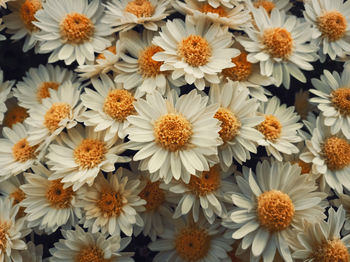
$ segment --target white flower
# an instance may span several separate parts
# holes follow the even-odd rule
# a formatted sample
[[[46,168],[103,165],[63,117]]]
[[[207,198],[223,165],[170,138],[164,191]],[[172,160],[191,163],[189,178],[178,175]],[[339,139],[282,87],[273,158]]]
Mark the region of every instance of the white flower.
[[[194,84],[199,90],[203,90],[207,81],[210,83],[219,83],[218,73],[222,72],[222,69],[234,66],[230,59],[239,54],[239,51],[230,47],[233,41],[232,36],[227,27],[223,28],[218,24],[213,24],[208,20],[203,17],[194,20],[186,18],[185,22],[179,19],[175,19],[172,21],[168,20],[166,24],[162,29],[160,36],[155,36],[153,40],[153,44],[158,46],[165,50],[155,54],[152,58],[157,61],[165,63],[160,68],[161,71],[171,71],[173,80],[183,77],[188,84]]]
[[[17,176],[13,176],[6,180],[1,182],[0,185],[0,193],[11,200],[13,205],[19,205],[26,197],[25,193],[20,189],[20,186],[26,182],[22,174],[21,174]],[[20,207],[18,211],[17,216],[19,218],[24,216],[25,215],[24,208]]]
[[[4,114],[7,110],[7,107],[5,103],[6,101],[10,96],[11,89],[14,84],[14,81],[5,81],[4,83],[4,77],[3,72],[0,68],[0,123],[1,125],[4,119]]]
[[[48,53],[52,52],[49,58],[49,63],[55,62],[62,59],[68,65],[75,61],[81,66],[86,60],[90,61],[94,61],[94,52],[101,52],[106,48],[112,44],[108,37],[112,32],[109,24],[102,23],[101,19],[104,14],[104,9],[99,0],[94,0],[90,2],[85,0],[47,0],[43,5],[43,9],[38,11],[35,16],[38,21],[32,23],[42,30],[35,35],[40,40],[39,53]]]
[[[174,93],[168,99],[164,99],[158,91],[147,95],[145,99],[140,99],[134,103],[135,109],[139,115],[133,116],[129,116],[128,120],[131,124],[128,131],[130,141],[128,147],[133,150],[139,150],[134,156],[134,161],[141,160],[140,170],[147,170],[155,175],[151,178],[154,181],[164,177],[166,183],[170,182],[173,177],[177,180],[181,178],[185,183],[189,182],[191,174],[195,174],[202,171],[209,170],[209,164],[218,162],[217,155],[217,147],[222,143],[218,133],[220,129],[219,121],[213,117],[218,108],[216,105],[207,106],[208,97],[203,97],[194,90],[189,93],[178,98]]]

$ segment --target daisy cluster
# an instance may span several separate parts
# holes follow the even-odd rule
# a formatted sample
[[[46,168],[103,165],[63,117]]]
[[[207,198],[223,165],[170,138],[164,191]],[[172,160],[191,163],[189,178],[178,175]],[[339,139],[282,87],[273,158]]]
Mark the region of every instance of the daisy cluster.
[[[284,0],[0,0],[0,40],[20,42],[22,49],[15,52],[31,53],[33,57],[44,55],[47,62],[30,68],[16,80],[7,80],[5,67],[0,74],[0,262],[123,262],[142,261],[179,262],[285,261],[350,262],[350,0],[311,0],[299,2]],[[133,246],[141,236],[148,258],[142,257]],[[326,64],[340,64],[340,70],[326,70]],[[307,91],[295,92],[297,86],[305,83]],[[46,237],[56,242],[52,245],[38,240]],[[295,94],[294,104],[289,94]]]

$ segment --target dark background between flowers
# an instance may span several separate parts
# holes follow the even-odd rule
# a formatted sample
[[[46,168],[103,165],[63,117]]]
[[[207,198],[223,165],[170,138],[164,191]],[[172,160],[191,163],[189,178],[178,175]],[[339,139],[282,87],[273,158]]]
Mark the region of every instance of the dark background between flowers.
[[[43,55],[35,54],[33,50],[23,53],[22,48],[24,40],[15,42],[9,39],[11,35],[6,35],[5,30],[0,33],[4,34],[8,39],[4,41],[0,41],[0,67],[4,72],[4,76],[5,80],[13,80],[20,81],[29,68],[47,64],[48,55]],[[308,81],[306,83],[302,83],[292,78],[289,91],[282,86],[278,87],[270,86],[267,88],[273,95],[278,97],[281,101],[289,106],[294,105],[295,99],[295,94],[300,90],[307,90],[312,88],[311,81],[312,78],[319,78],[324,70],[343,72],[343,63],[334,61],[328,58],[324,64],[318,62],[313,63],[314,71],[304,71]],[[145,262],[151,261],[156,253],[149,250],[147,246],[150,241],[148,237],[141,236],[133,237],[132,241],[124,251],[130,251],[135,252],[134,258],[136,262],[140,261]],[[43,258],[51,256],[49,250],[62,236],[59,229],[55,233],[48,235],[34,235],[34,241],[36,245],[43,244],[44,248]],[[246,162],[244,165],[254,169],[260,158],[266,156],[265,148],[259,147],[257,154],[252,154],[252,159]],[[291,12],[298,17],[302,17],[303,7],[303,3],[294,0]],[[185,94],[194,88],[193,84],[181,87],[181,94]],[[67,67],[62,61],[54,64],[74,70],[78,64],[75,63]],[[184,18],[178,13],[168,17],[169,19],[178,18]],[[8,10],[0,9],[0,17],[8,13]],[[128,164],[116,164],[116,168],[121,166],[128,167]],[[131,150],[124,153],[130,156],[134,154]],[[241,170],[241,166],[237,163],[238,170]],[[135,30],[142,30],[140,27]]]

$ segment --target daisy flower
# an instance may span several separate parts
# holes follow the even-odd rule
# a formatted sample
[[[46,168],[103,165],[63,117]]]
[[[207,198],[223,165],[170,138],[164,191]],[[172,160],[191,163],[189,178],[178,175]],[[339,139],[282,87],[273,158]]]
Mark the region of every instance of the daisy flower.
[[[350,252],[350,234],[342,238],[340,232],[345,220],[345,211],[341,206],[336,212],[332,207],[329,211],[329,214],[327,222],[323,221],[319,221],[318,223],[305,223],[303,230],[297,233],[296,237],[292,238],[291,245],[294,251],[292,255],[294,259],[307,262],[332,261],[349,261],[350,257],[349,250]]]
[[[40,29],[32,23],[38,20],[34,17],[38,11],[42,9],[43,1],[41,0],[17,0],[9,3],[9,9],[11,12],[10,14],[3,17],[4,26],[7,27],[7,33],[12,34],[11,39],[17,41],[25,37],[25,40],[23,46],[23,52],[26,52],[34,47],[37,52],[37,44],[38,40],[36,36]]]
[[[256,171],[256,175],[248,168],[243,167],[243,176],[236,176],[237,184],[239,188],[237,192],[232,194],[232,199],[235,206],[223,222],[224,226],[228,227],[233,239],[243,239],[239,247],[244,250],[250,250],[251,254],[251,261],[260,261],[261,258],[265,261],[273,261],[277,250],[285,261],[292,262],[291,252],[286,238],[294,228],[299,228],[303,220],[315,221],[324,219],[323,209],[319,204],[322,199],[326,198],[327,194],[315,191],[318,188],[313,180],[308,180],[306,176],[300,176],[301,168],[297,165],[293,165],[272,160],[271,162],[265,160],[257,164]]]
[[[15,177],[10,177],[10,178],[0,183],[0,193],[11,200],[13,205],[18,205],[20,206],[17,214],[17,218],[20,218],[25,216],[24,208],[19,205],[26,197],[25,192],[24,194],[23,190],[19,187],[26,182],[23,176],[19,175]]]
[[[37,68],[31,68],[26,72],[26,76],[20,81],[16,84],[16,88],[14,88],[14,96],[19,100],[19,105],[25,108],[29,109],[39,104],[42,104],[42,100],[46,98],[50,97],[50,89],[54,90],[58,90],[62,85],[65,81],[70,81],[74,87],[74,90],[78,88],[80,83],[77,79],[77,77],[72,71],[58,66],[54,66],[50,64],[46,65],[41,65]]]
[[[43,260],[43,245],[36,245],[32,242],[28,242],[27,245],[27,250],[24,250],[20,251],[20,255],[21,255],[23,261],[28,262],[42,262]]]
[[[142,189],[140,186],[140,180],[132,173],[128,170],[120,167],[115,174],[109,174],[107,179],[101,174],[96,178],[96,182],[90,187],[82,187],[77,193],[79,201],[78,206],[82,207],[84,211],[84,216],[83,220],[85,229],[86,228],[92,229],[92,233],[98,232],[100,230],[111,235],[120,235],[122,232],[128,236],[132,235],[134,225],[141,227],[143,227],[144,223],[139,214],[139,212],[143,211],[146,203],[139,195]]]
[[[35,35],[40,40],[39,53],[51,53],[48,62],[52,63],[63,59],[67,66],[76,60],[80,66],[87,60],[94,61],[94,52],[101,52],[112,44],[109,37],[112,33],[111,29],[108,23],[102,23],[102,18],[104,14],[104,6],[100,4],[99,0],[88,1],[84,0],[47,0],[43,5],[43,9],[38,11],[34,17],[38,20],[33,24],[42,30]]]
[[[3,72],[0,68],[0,123],[1,125],[4,119],[4,114],[7,110],[7,107],[5,103],[6,101],[10,96],[11,89],[15,82],[16,81],[4,81],[4,77]]]
[[[86,232],[80,227],[76,226],[75,230],[60,230],[64,238],[55,243],[54,248],[50,249],[51,256],[50,259],[51,262],[65,262],[88,261],[130,262],[134,261],[132,257],[134,253],[126,252],[121,252],[131,241],[131,237],[121,238],[118,234],[108,238],[103,234],[99,232],[94,233]]]
[[[208,165],[218,161],[217,156],[217,148],[222,142],[219,136],[220,126],[219,121],[213,117],[218,108],[216,104],[207,107],[208,97],[202,97],[195,89],[189,93],[178,98],[174,92],[168,99],[164,99],[158,91],[148,94],[145,99],[140,99],[134,103],[138,115],[134,116],[129,116],[128,121],[132,124],[128,129],[129,140],[128,147],[133,150],[139,150],[134,156],[134,161],[141,160],[141,170],[147,170],[151,173],[156,173],[154,180],[164,178],[166,183],[170,182],[173,177],[177,180],[181,179],[187,184],[190,180],[190,175],[198,172],[210,170]]]
[[[120,38],[124,45],[124,48],[120,56],[122,61],[116,65],[117,69],[120,71],[114,80],[118,83],[123,83],[125,89],[130,89],[137,88],[134,94],[138,97],[142,97],[146,93],[150,93],[157,90],[164,95],[169,88],[175,86],[177,87],[185,84],[185,82],[179,79],[173,80],[169,71],[161,71],[160,68],[163,64],[163,62],[159,62],[152,59],[153,55],[165,50],[160,47],[152,44],[152,40],[155,35],[155,32],[144,30],[142,34],[140,34],[134,31],[129,31],[120,35]]]
[[[23,123],[29,116],[28,110],[26,108],[19,106],[18,100],[14,97],[10,97],[6,102],[7,110],[5,114],[4,113],[3,126],[5,126],[11,128],[14,124],[19,123]]]
[[[107,2],[105,14],[103,21],[105,23],[110,24],[115,32],[123,31],[127,31],[133,28],[138,25],[142,25],[145,29],[153,31],[157,31],[160,26],[164,24],[163,20],[172,13],[172,8],[169,0],[114,0]]]
[[[67,130],[67,133],[63,132],[56,139],[57,144],[51,144],[49,148],[49,152],[46,156],[48,160],[47,163],[54,172],[49,178],[49,180],[53,180],[60,179],[65,185],[65,187],[73,186],[73,191],[75,191],[85,184],[92,186],[93,183],[100,170],[107,172],[111,172],[115,170],[114,163],[124,163],[129,161],[129,157],[121,156],[119,154],[123,153],[126,148],[122,140],[118,139],[118,136],[105,142],[105,138],[106,131],[95,132],[93,127],[85,127],[79,125],[74,128]]]
[[[318,109],[322,112],[324,123],[325,125],[330,127],[331,133],[333,135],[341,131],[347,139],[350,139],[350,101],[347,99],[350,95],[350,67],[344,67],[344,70],[340,76],[335,70],[332,74],[328,70],[324,70],[320,80],[313,78],[311,81],[313,85],[316,89],[312,89],[309,91],[317,96],[309,100],[317,105]]]
[[[2,131],[4,138],[0,138],[0,180],[4,180],[11,176],[14,176],[30,168],[37,159],[38,152],[37,150],[39,145],[31,146],[28,140],[28,125],[19,123],[12,126],[12,128],[4,127]]]
[[[110,79],[107,75],[104,74],[100,76],[100,80],[96,78],[91,79],[93,86],[96,91],[86,88],[84,94],[81,95],[81,99],[84,106],[90,110],[83,112],[79,120],[84,122],[85,126],[94,126],[96,132],[106,130],[105,141],[112,139],[117,134],[120,138],[124,138],[126,135],[126,131],[129,125],[127,117],[136,113],[136,111],[133,104],[136,100],[131,92],[122,88],[123,84],[117,84]]]
[[[318,57],[316,53],[318,47],[307,43],[311,38],[312,31],[308,24],[295,16],[289,16],[275,8],[271,12],[270,18],[264,8],[252,8],[252,13],[256,24],[256,28],[246,28],[245,31],[249,37],[242,37],[236,38],[249,54],[247,57],[248,61],[254,63],[260,63],[261,74],[265,76],[272,76],[276,81],[275,85],[279,87],[282,83],[288,90],[290,85],[290,75],[305,84],[306,78],[300,69],[311,71],[313,67],[310,62],[316,61]]]
[[[312,163],[312,168],[317,172],[323,174],[328,185],[339,193],[342,193],[344,187],[350,190],[350,179],[348,175],[350,171],[350,141],[341,134],[331,134],[331,128],[324,125],[322,117],[318,117],[317,120],[315,129],[313,130],[311,139],[306,141],[308,151],[300,155],[300,159],[307,163]]]
[[[218,261],[227,262],[231,262],[231,260],[228,256],[227,252],[231,250],[231,241],[223,238],[223,228],[217,222],[210,225],[203,217],[198,222],[194,222],[189,219],[178,219],[174,221],[169,221],[169,227],[167,227],[165,231],[160,237],[160,239],[150,243],[148,246],[152,251],[160,251],[154,258],[153,262],[173,262],[177,261],[182,262],[188,261],[199,262]]]
[[[210,104],[219,104],[219,108],[213,117],[221,121],[221,128],[219,134],[224,143],[218,149],[220,164],[223,169],[229,168],[232,164],[233,158],[241,164],[250,158],[250,152],[257,153],[257,142],[263,138],[263,135],[257,130],[254,127],[260,124],[265,119],[261,116],[257,116],[257,110],[259,106],[255,99],[249,99],[249,90],[240,88],[237,83],[230,81],[221,87],[211,87],[209,95]]]
[[[23,207],[25,207],[25,213],[27,213],[26,220],[31,228],[36,227],[40,230],[43,230],[49,234],[56,231],[61,226],[69,228],[77,223],[79,218],[81,220],[81,210],[75,206],[76,204],[76,198],[75,193],[72,189],[72,187],[68,187],[64,188],[64,184],[59,180],[47,180],[53,173],[41,165],[31,167],[34,173],[25,173],[26,183],[19,188],[24,192],[26,198],[19,204]]]
[[[292,8],[293,4],[288,0],[252,0],[252,3],[255,8],[258,8],[263,7],[270,16],[272,10],[275,8],[279,10],[279,11],[286,12],[291,8]]]
[[[203,90],[207,81],[210,83],[219,83],[218,73],[222,71],[222,69],[234,66],[230,59],[239,54],[239,50],[234,49],[230,47],[233,41],[232,36],[227,27],[223,28],[218,24],[213,24],[208,20],[203,17],[197,19],[193,21],[187,17],[185,22],[179,19],[175,19],[172,21],[168,20],[166,24],[162,29],[160,36],[155,36],[152,43],[164,50],[153,55],[152,59],[163,63],[160,68],[161,71],[172,71],[172,78],[176,79],[183,77],[188,84],[194,84],[199,90]]]
[[[320,47],[319,52],[322,63],[323,61],[324,63],[327,53],[333,61],[336,57],[343,57],[347,54],[350,54],[350,46],[349,42],[350,36],[350,2],[343,2],[343,0],[335,0],[331,1],[323,0],[317,1],[310,1],[305,4],[304,18],[313,26],[312,39],[314,44]]]

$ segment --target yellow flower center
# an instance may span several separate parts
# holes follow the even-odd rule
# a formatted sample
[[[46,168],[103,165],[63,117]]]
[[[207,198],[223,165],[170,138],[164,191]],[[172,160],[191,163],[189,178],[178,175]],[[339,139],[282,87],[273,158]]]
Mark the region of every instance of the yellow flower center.
[[[75,257],[74,261],[77,262],[109,262],[112,260],[110,259],[104,259],[104,254],[103,250],[96,246],[85,246],[81,248],[77,256]]]
[[[331,92],[331,100],[333,104],[340,112],[342,114],[346,116],[350,116],[350,88],[344,87],[343,88],[339,88],[334,91]]]
[[[213,117],[221,121],[221,129],[219,132],[219,134],[223,141],[225,142],[233,140],[239,132],[241,125],[239,119],[235,116],[233,112],[232,112],[226,108],[221,107],[216,113]]]
[[[107,50],[111,52],[111,53],[116,54],[116,46],[114,45],[109,47],[105,50]],[[106,59],[105,55],[102,53],[100,53],[97,57],[97,59]]]
[[[4,120],[4,125],[10,128],[12,128],[13,125],[17,123],[23,123],[24,121],[29,115],[27,111],[28,110],[24,108],[19,106],[15,106],[11,108],[5,113]]]
[[[129,91],[125,90],[117,89],[115,89],[110,91],[105,99],[103,107],[104,112],[114,119],[120,122],[123,122],[128,116],[133,114],[136,112],[133,104],[135,100],[133,96]]]
[[[43,82],[41,86],[37,89],[37,99],[41,104],[42,100],[42,99],[50,97],[49,89],[58,90],[59,87],[59,83],[55,82]]]
[[[350,164],[350,145],[348,141],[342,138],[341,138],[333,136],[326,139],[323,145],[322,150],[326,160],[327,167],[331,170],[340,170],[346,167]]]
[[[236,57],[232,58],[232,62],[236,65],[234,67],[223,69],[222,74],[230,79],[234,81],[246,81],[252,73],[252,65],[251,63],[247,61],[247,53],[243,51],[242,51],[240,55]]]
[[[20,17],[25,26],[30,32],[34,32],[39,30],[39,28],[35,26],[32,22],[37,20],[35,17],[36,12],[41,9],[42,9],[42,1],[40,0],[25,0],[23,4],[21,6],[19,11]]]
[[[11,225],[7,222],[6,221],[4,222],[0,221],[0,251],[5,252],[7,244],[8,238],[8,232],[10,228]]]
[[[139,196],[147,202],[146,206],[145,207],[147,211],[152,211],[158,208],[165,200],[165,192],[159,186],[160,182],[158,181],[154,182],[148,181],[144,189],[140,192]]]
[[[146,0],[133,0],[135,1],[130,1],[126,6],[124,11],[127,12],[134,14],[135,16],[139,18],[144,17],[150,17],[153,15],[155,8],[156,7],[153,7],[150,1]]]
[[[153,45],[150,46],[145,48],[141,53],[138,59],[139,68],[140,72],[143,76],[144,77],[154,77],[159,74],[161,73],[160,68],[163,63],[163,62],[156,61],[152,59],[152,56],[157,53],[163,51],[161,47]]]
[[[210,248],[211,241],[210,237],[205,229],[199,228],[195,226],[188,226],[184,228],[176,235],[175,242],[175,247],[176,251],[181,258],[186,261],[193,262],[200,260],[206,256]]]
[[[12,150],[12,154],[15,161],[23,163],[31,159],[34,159],[36,156],[36,150],[38,147],[38,145],[34,146],[30,146],[26,138],[24,138],[20,140],[13,146]]]
[[[282,126],[280,122],[275,116],[271,115],[265,115],[265,120],[257,126],[258,131],[262,133],[268,141],[269,140],[273,141],[275,140],[280,137],[280,136],[282,132]]]
[[[280,191],[275,190],[271,190],[263,193],[257,198],[257,211],[258,219],[261,225],[270,231],[275,232],[281,231],[287,228],[291,223],[295,212],[294,207],[292,201],[288,195]]]
[[[322,32],[322,36],[326,38],[330,41],[336,41],[340,39],[345,35],[347,27],[347,21],[344,15],[338,11],[329,11],[318,17],[317,22],[319,30]]]
[[[223,6],[220,6],[216,8],[212,7],[210,4],[206,3],[201,6],[199,11],[203,13],[212,13],[217,14],[221,17],[227,17],[227,12]]]
[[[312,163],[307,163],[299,159],[300,160],[294,161],[292,161],[292,164],[298,164],[301,169],[301,174],[307,174],[311,172],[312,168]]]
[[[46,197],[51,206],[52,207],[56,209],[63,209],[71,207],[71,202],[74,195],[74,190],[73,192],[72,187],[64,188],[64,184],[59,179],[57,180],[50,181],[50,184],[46,192]]]
[[[119,217],[119,216],[123,211],[124,202],[123,201],[123,197],[120,192],[116,192],[110,189],[106,189],[100,192],[100,196],[96,203],[102,214],[105,218],[115,217]]]
[[[280,28],[276,28],[266,29],[264,32],[263,36],[262,41],[265,46],[266,51],[273,57],[276,58],[288,59],[288,58],[291,54],[293,50],[293,39],[291,33],[284,28]]]
[[[59,103],[53,103],[50,109],[45,113],[44,120],[44,124],[51,133],[55,131],[58,128],[61,121],[66,118],[70,116],[71,109],[70,105],[66,103],[62,103],[58,102]]]
[[[203,196],[213,192],[217,190],[220,186],[221,179],[220,175],[220,171],[218,166],[212,166],[209,171],[203,171],[199,177],[192,175],[191,176],[189,184],[185,185],[190,189],[192,193],[198,196]]]
[[[155,141],[161,145],[164,148],[172,152],[183,149],[188,143],[192,135],[192,127],[190,122],[186,118],[179,114],[170,113],[162,116],[155,122],[154,127],[155,137]]]
[[[83,139],[81,143],[75,148],[74,153],[74,159],[77,164],[82,168],[85,169],[94,168],[104,160],[105,160],[105,155],[107,152],[107,150],[104,142],[101,141],[96,139]]]
[[[265,9],[268,14],[270,15],[273,8],[275,8],[275,4],[271,1],[257,0],[259,1],[254,2],[254,6],[257,8],[259,8],[261,6]]]
[[[313,252],[311,257],[315,260],[313,261],[322,262],[348,262],[349,260],[349,253],[346,246],[344,244],[340,239],[332,239],[334,240],[329,240],[323,243],[317,247],[317,249]]]
[[[202,66],[208,63],[210,56],[211,58],[212,51],[210,46],[207,40],[202,37],[198,35],[191,35],[181,41],[178,45],[178,52],[181,57],[190,65],[194,67]]]
[[[93,35],[95,30],[93,22],[89,18],[83,14],[72,12],[74,13],[67,14],[60,24],[60,30],[61,38],[65,43],[74,44],[81,44],[85,42],[90,40]]]

